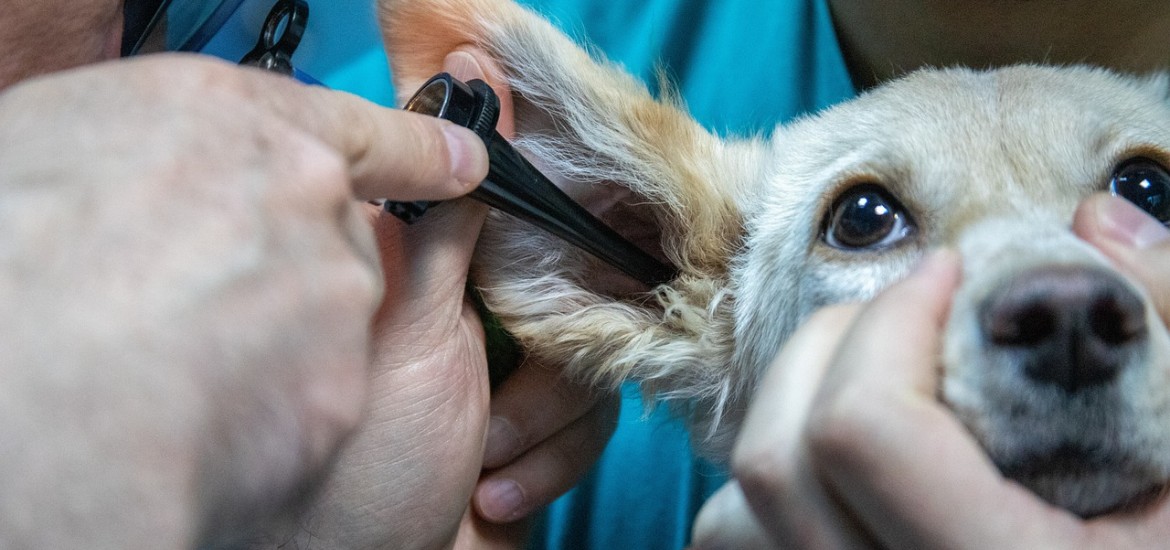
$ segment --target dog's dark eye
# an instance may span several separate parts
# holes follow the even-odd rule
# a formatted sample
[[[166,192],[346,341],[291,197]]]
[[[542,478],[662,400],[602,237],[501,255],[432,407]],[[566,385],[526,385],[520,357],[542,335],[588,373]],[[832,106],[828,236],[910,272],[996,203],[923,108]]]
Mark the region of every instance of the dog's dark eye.
[[[1170,174],[1158,163],[1146,158],[1138,157],[1125,162],[1115,170],[1110,183],[1110,193],[1125,198],[1164,223],[1170,223]]]
[[[873,184],[864,184],[849,189],[836,200],[827,219],[824,235],[825,242],[831,246],[843,249],[876,249],[891,246],[913,233],[914,227],[903,206],[887,191],[881,187]]]

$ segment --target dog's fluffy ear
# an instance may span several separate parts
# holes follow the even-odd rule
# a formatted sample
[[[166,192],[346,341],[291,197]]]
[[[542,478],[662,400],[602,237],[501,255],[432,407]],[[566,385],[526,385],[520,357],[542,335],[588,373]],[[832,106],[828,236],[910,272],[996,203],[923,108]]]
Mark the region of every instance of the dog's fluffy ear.
[[[701,128],[672,100],[656,101],[642,84],[613,65],[598,61],[539,16],[506,0],[381,0],[380,14],[396,85],[405,97],[440,69],[446,54],[467,43],[480,48],[498,64],[512,90],[517,134],[514,144],[550,177],[573,192],[589,185],[615,185],[629,190],[639,212],[650,212],[662,235],[656,250],[681,270],[680,277],[648,294],[619,297],[596,283],[599,268],[595,261],[530,227],[498,216],[487,225],[476,260],[475,275],[489,306],[528,349],[545,360],[568,365],[570,372],[609,386],[630,378],[640,380],[647,389],[668,397],[699,399],[697,416],[714,418],[747,378],[731,371],[732,318],[727,276],[731,257],[739,248],[742,231],[736,200],[746,182],[758,180],[757,147],[724,143]]]
[[[744,181],[721,171],[732,167],[708,160],[717,157],[723,144],[686,116],[673,100],[662,102],[651,97],[645,86],[612,64],[597,61],[541,17],[508,0],[380,0],[379,11],[398,96],[403,102],[427,79],[441,70],[444,56],[466,43],[480,47],[497,62],[512,89],[516,109],[517,141],[553,176],[581,182],[614,182],[631,189],[650,202],[663,203],[662,213],[682,213],[695,231],[683,263],[726,264],[726,241],[738,239],[740,230],[727,222],[738,217],[734,199],[738,191],[718,184]]]

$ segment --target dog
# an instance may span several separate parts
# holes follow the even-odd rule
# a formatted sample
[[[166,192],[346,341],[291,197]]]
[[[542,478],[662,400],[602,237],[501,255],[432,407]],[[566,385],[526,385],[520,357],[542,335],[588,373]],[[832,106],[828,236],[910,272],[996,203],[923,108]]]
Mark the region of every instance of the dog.
[[[517,219],[493,212],[478,243],[472,276],[486,304],[529,353],[597,385],[612,386],[629,379],[690,414],[697,445],[710,456],[726,458],[753,386],[801,321],[822,305],[868,299],[903,276],[932,247],[954,247],[963,257],[963,276],[945,332],[940,396],[966,424],[1004,474],[1054,504],[1086,517],[1126,506],[1170,483],[1170,338],[1144,291],[1069,230],[1076,204],[1091,193],[1112,190],[1124,196],[1170,200],[1170,83],[1165,77],[1125,77],[1095,68],[1020,66],[984,71],[956,69],[918,71],[823,112],[779,127],[770,136],[723,140],[700,127],[668,91],[658,99],[618,67],[595,58],[536,14],[506,0],[381,0],[380,13],[396,86],[404,98],[440,69],[444,55],[462,44],[475,44],[499,63],[512,90],[517,133],[514,145],[560,186],[578,198],[601,192],[619,198],[600,215],[612,224],[638,217],[657,232],[642,244],[680,269],[676,279],[652,289],[616,292],[612,268]]]

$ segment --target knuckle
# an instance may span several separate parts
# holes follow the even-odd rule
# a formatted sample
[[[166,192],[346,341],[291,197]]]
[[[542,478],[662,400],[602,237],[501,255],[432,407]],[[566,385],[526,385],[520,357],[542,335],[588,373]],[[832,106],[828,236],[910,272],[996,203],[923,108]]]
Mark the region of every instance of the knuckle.
[[[317,450],[313,453],[319,461],[330,455],[333,448],[358,428],[365,417],[365,390],[364,385],[367,359],[363,357],[343,358],[333,365],[311,365],[315,371],[328,371],[318,376],[318,380],[310,386],[313,393],[302,398],[309,406],[307,413],[312,427],[310,437],[318,441]]]
[[[384,276],[373,239],[357,236],[355,255],[358,259],[353,292],[359,303],[368,304],[368,312],[372,315],[384,298],[385,289]]]
[[[760,495],[778,495],[790,493],[796,476],[800,475],[794,453],[769,445],[755,445],[746,447],[737,448],[733,454],[731,468],[734,478],[738,481],[745,492]]]
[[[818,463],[836,460],[845,455],[854,452],[858,443],[868,437],[867,430],[862,424],[864,412],[840,399],[836,399],[822,407],[816,408],[811,412],[806,435],[809,452]]]
[[[343,194],[348,199],[348,184],[349,176],[347,163],[340,153],[319,143],[312,147],[305,147],[300,158],[300,168],[306,176],[312,180],[328,184],[324,187],[336,190],[339,187],[347,192]],[[338,187],[338,183],[344,184]]]
[[[338,404],[335,417],[340,430],[347,433],[351,432],[359,426],[365,417],[365,387],[368,358],[360,357],[351,363],[351,368],[347,369],[348,374],[339,394]]]
[[[344,369],[344,376],[337,376],[338,380],[334,383],[336,390],[334,396],[321,410],[322,415],[329,419],[334,431],[343,435],[357,427],[363,418],[363,392],[359,383],[364,379],[364,363],[356,361],[351,361],[348,368]]]
[[[383,299],[384,291],[383,276],[380,269],[378,269],[377,264],[372,265],[362,262],[358,269],[359,273],[356,279],[354,291],[359,303],[363,303],[368,304],[366,311],[372,316],[376,309]]]
[[[358,255],[349,255],[349,261],[345,261],[342,266],[333,273],[329,280],[329,286],[332,290],[332,297],[326,297],[331,301],[336,300],[340,303],[347,304],[362,311],[372,315],[382,299],[383,288],[381,271],[367,262],[361,260]],[[360,319],[364,324],[369,319]]]
[[[281,145],[285,150],[282,156],[289,165],[290,175],[303,181],[308,187],[311,199],[328,208],[339,208],[338,203],[343,202],[348,203],[352,197],[348,164],[339,152],[310,136],[288,128],[288,135],[299,135],[299,139],[283,139]]]
[[[367,158],[378,139],[378,126],[375,120],[365,108],[355,106],[351,98],[343,95],[331,95],[328,100],[332,108],[328,112],[328,120],[321,120],[319,125],[332,127],[335,134],[344,140],[346,149],[352,152],[352,156],[356,158]]]

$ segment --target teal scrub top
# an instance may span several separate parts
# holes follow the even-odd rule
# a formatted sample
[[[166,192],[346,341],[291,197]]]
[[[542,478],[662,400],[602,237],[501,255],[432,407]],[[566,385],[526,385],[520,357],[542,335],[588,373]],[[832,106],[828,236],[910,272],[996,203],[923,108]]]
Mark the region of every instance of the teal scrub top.
[[[583,39],[655,88],[657,69],[663,69],[677,85],[688,108],[700,123],[723,135],[766,134],[777,124],[845,100],[855,94],[833,30],[825,0],[649,0],[625,2],[606,0],[523,0],[575,38]],[[725,472],[693,455],[684,425],[660,407],[648,414],[635,385],[624,386],[620,425],[601,458],[584,480],[539,516],[530,548],[672,550],[688,544],[691,525],[702,502],[727,479]],[[318,32],[321,41],[293,62],[331,87],[351,91],[384,105],[393,105],[393,91],[369,0],[314,1],[310,32]]]

